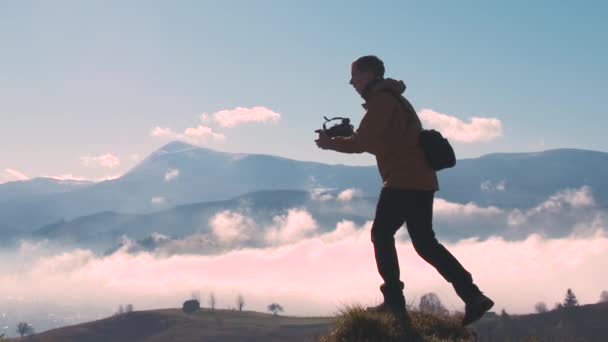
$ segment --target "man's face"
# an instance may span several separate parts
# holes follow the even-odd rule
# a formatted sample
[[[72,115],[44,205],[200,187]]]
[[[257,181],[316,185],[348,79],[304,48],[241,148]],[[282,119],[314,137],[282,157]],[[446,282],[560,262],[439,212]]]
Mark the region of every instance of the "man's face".
[[[351,66],[351,78],[349,83],[354,87],[357,92],[361,95],[366,85],[370,82],[375,79],[375,75],[370,71],[366,71],[362,72],[357,69],[353,63]]]

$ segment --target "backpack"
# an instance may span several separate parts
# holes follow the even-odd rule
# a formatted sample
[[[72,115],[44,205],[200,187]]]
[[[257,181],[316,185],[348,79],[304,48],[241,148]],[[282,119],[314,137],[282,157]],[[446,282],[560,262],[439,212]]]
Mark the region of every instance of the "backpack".
[[[440,132],[433,129],[423,129],[420,134],[420,143],[422,148],[431,168],[437,171],[455,166],[456,160],[454,151],[448,140],[442,136]]]

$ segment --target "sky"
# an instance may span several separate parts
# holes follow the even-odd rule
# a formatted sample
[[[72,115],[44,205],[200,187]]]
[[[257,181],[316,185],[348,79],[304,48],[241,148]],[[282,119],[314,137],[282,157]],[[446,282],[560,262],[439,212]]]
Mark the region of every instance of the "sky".
[[[608,56],[606,12],[608,5],[601,1],[564,4],[546,1],[491,3],[476,0],[464,3],[400,1],[315,1],[299,2],[273,1],[126,1],[3,1],[0,8],[0,183],[37,177],[97,180],[119,177],[165,143],[177,139],[221,151],[270,154],[301,160],[353,165],[374,165],[373,156],[341,154],[318,149],[313,142],[325,116],[349,116],[357,126],[364,113],[359,96],[349,84],[350,63],[359,56],[373,54],[384,60],[388,77],[404,80],[407,85],[405,96],[413,103],[426,127],[441,129],[451,140],[459,158],[471,158],[494,152],[522,152],[561,148],[575,148],[608,151],[604,96],[607,90]]]

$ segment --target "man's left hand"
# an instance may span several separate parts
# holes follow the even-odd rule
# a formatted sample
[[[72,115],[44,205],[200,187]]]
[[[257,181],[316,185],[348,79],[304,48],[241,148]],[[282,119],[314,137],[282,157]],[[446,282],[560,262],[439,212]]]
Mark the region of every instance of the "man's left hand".
[[[314,132],[319,133],[319,138],[315,140],[316,143],[319,148],[324,149],[330,149],[331,144],[332,140],[323,130],[317,130]]]

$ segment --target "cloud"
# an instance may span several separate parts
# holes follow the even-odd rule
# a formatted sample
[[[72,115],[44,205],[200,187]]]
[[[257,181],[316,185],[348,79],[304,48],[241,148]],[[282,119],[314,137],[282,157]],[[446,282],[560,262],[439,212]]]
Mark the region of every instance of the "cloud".
[[[325,188],[316,188],[318,189],[314,189],[310,190],[310,197],[312,200],[319,201],[328,201],[333,199],[334,197],[329,191],[333,190],[335,189]]]
[[[169,169],[166,173],[164,177],[164,180],[168,182],[178,177],[180,173],[179,170],[175,169]]]
[[[97,182],[109,181],[118,179],[119,178],[123,176],[121,175],[110,175],[108,176],[107,176],[97,179]]]
[[[138,255],[151,253],[155,256],[161,258],[166,258],[179,255],[218,255],[228,252],[232,244],[227,241],[218,241],[217,237],[210,234],[202,233],[197,233],[181,238],[172,238],[162,234],[154,233],[144,239],[137,241],[132,240],[125,236],[121,242],[117,251],[121,253],[127,253],[133,255]]]
[[[189,128],[185,129],[184,133],[186,136],[193,137],[209,137],[215,140],[217,140],[221,141],[225,140],[225,136],[222,134],[214,132],[210,127],[202,126],[204,125],[199,125],[198,127],[194,128]]]
[[[473,117],[469,123],[464,122],[457,118],[428,109],[423,109],[419,114],[422,121],[431,128],[434,128],[440,131],[444,137],[455,141],[467,143],[480,142],[485,142],[490,141],[502,136],[502,125],[500,120],[495,118],[487,118]]]
[[[164,204],[166,203],[166,199],[164,197],[160,196],[156,197],[151,198],[151,203],[156,204]]]
[[[370,236],[371,220],[360,225],[348,220],[341,220],[328,232],[303,208],[292,208],[283,215],[274,215],[269,226],[255,222],[251,217],[232,211],[219,212],[209,223],[211,229],[178,239],[155,233],[143,242],[124,239],[123,247],[108,255],[101,256],[83,248],[66,250],[47,241],[22,243],[12,254],[1,250],[0,278],[5,298],[17,297],[73,304],[83,303],[109,306],[112,311],[127,298],[140,310],[178,306],[195,290],[216,293],[220,304],[233,303],[237,293],[244,293],[248,309],[264,311],[267,304],[273,301],[282,303],[290,315],[326,315],[335,313],[344,303],[377,304],[381,298],[378,288],[382,280],[377,273]],[[546,204],[552,201],[562,203],[559,211],[542,209],[516,230],[526,232],[525,238],[511,241],[501,237],[473,238],[446,242],[443,231],[437,235],[443,245],[463,264],[483,291],[495,300],[497,312],[504,308],[510,313],[530,313],[536,301],[544,301],[550,304],[562,300],[566,289],[572,288],[582,304],[595,302],[608,281],[607,272],[599,272],[608,262],[608,217],[595,207],[591,189],[582,188],[560,190],[538,205],[522,212],[526,213],[537,208],[556,208]],[[397,248],[407,297],[410,301],[428,292],[436,292],[449,310],[463,310],[463,304],[440,274],[416,254],[409,241],[397,238]],[[504,209],[499,213],[490,207],[482,207],[472,203],[463,204],[443,202],[436,199],[437,220],[455,229],[453,223],[462,220],[469,224],[481,221],[480,228],[487,232],[486,222],[505,226],[510,209]],[[550,228],[574,218],[567,235],[549,238],[537,233]],[[245,248],[240,238],[267,243]],[[153,248],[135,248],[149,243]],[[537,221],[541,218],[555,221]]]
[[[51,178],[56,180],[65,181],[85,181],[100,182],[117,179],[121,177],[121,175],[110,175],[99,178],[95,180],[90,180],[86,178],[77,176],[75,176],[72,174],[62,174],[64,175],[52,176],[48,176],[48,178]]]
[[[150,135],[153,136],[157,137],[161,137],[165,136],[172,137],[176,136],[176,133],[170,128],[162,128],[158,126],[151,130]]]
[[[249,309],[263,311],[270,301],[279,301],[290,315],[332,315],[345,303],[376,304],[381,298],[378,288],[382,280],[377,273],[372,246],[367,232],[348,222],[341,222],[336,228],[333,239],[311,238],[278,248],[260,249],[245,249],[212,256],[190,255],[173,255],[165,257],[150,253],[128,254],[121,250],[110,255],[100,256],[83,249],[53,251],[47,246],[31,246],[2,257],[5,261],[0,266],[0,281],[3,285],[3,296],[41,300],[48,299],[65,304],[83,303],[109,306],[113,309],[127,297],[139,310],[178,306],[194,289],[207,293],[214,291],[220,304],[233,303],[237,293],[244,293]],[[608,262],[608,237],[604,228],[591,236],[545,239],[533,234],[523,241],[506,241],[500,238],[492,238],[482,242],[473,239],[443,244],[473,276],[477,285],[496,302],[495,311],[505,309],[510,313],[530,313],[538,300],[553,303],[562,300],[567,288],[572,288],[582,304],[595,303],[608,280],[608,272],[599,272]],[[407,298],[411,300],[429,292],[436,292],[449,310],[462,310],[464,306],[451,287],[433,267],[420,258],[409,243],[399,242],[397,247]]]
[[[346,220],[339,221],[336,226],[336,229],[330,232],[320,235],[319,238],[325,242],[330,243],[338,242],[338,241],[349,238],[359,238],[362,236],[370,237],[371,227],[374,221],[367,221],[363,226],[359,227],[353,222]]]
[[[29,254],[37,252],[41,250],[46,246],[48,245],[49,241],[47,240],[43,240],[39,241],[20,241],[18,245],[18,250],[20,254]]]
[[[592,193],[590,186],[583,186],[578,189],[566,189],[559,192],[552,196],[546,201],[541,204],[536,210],[540,211],[543,210],[554,210],[560,208],[565,204],[569,205],[575,208],[591,206],[596,205]]]
[[[590,186],[583,186],[578,189],[568,189],[562,190],[551,196],[547,200],[532,208],[525,211],[518,209],[513,210],[508,217],[508,224],[511,226],[516,226],[521,225],[530,219],[530,218],[544,214],[555,214],[569,208],[583,208],[596,206]]]
[[[490,180],[485,180],[487,181],[482,182],[480,186],[481,190],[484,192],[504,192],[506,189],[506,180],[502,180],[498,182],[494,183]]]
[[[167,237],[160,240],[153,237],[157,232],[138,240],[134,240],[125,235],[115,250],[119,249],[129,253],[150,252],[165,256],[175,254],[215,255],[234,249],[257,247],[276,247],[293,243],[306,238],[323,234],[317,230],[318,225],[309,213],[302,209],[294,208],[286,210],[284,215],[273,215],[269,222],[263,218],[258,217],[262,223],[257,223],[251,215],[251,208],[246,207],[250,204],[243,202],[239,211],[221,210],[210,217],[206,225],[202,225],[190,233],[185,232],[182,236]],[[152,202],[156,204],[163,204],[167,201],[162,197],[155,197]],[[331,239],[332,235],[325,238]]]
[[[437,197],[434,201],[434,205],[433,209],[434,215],[439,216],[447,216],[451,217],[456,216],[490,216],[497,215],[503,213],[503,210],[497,207],[492,206],[488,207],[481,207],[473,202],[468,203],[464,204],[449,202],[445,200]]]
[[[209,224],[213,233],[221,243],[230,244],[234,242],[238,242],[251,239],[251,235],[256,229],[256,224],[254,220],[242,214],[225,210],[215,215],[210,219]]]
[[[81,181],[85,181],[88,180],[82,177],[78,177],[71,174],[62,174],[64,175],[54,176],[49,177],[56,180],[70,180]]]
[[[514,209],[509,215],[507,221],[509,226],[518,226],[524,224],[527,220],[527,215],[522,212],[522,211],[518,209]]]
[[[213,119],[223,127],[232,127],[240,123],[257,122],[276,122],[280,119],[281,115],[267,108],[258,106],[250,108],[238,107],[232,110],[222,110],[213,114]]]
[[[354,188],[350,188],[343,191],[338,194],[337,199],[340,201],[347,202],[351,201],[354,197],[357,197],[362,195],[362,191],[358,189]]]
[[[95,157],[91,156],[85,156],[80,158],[82,164],[86,167],[99,167],[99,166],[107,168],[113,168],[119,166],[120,162],[119,158],[113,155],[108,153],[100,156]]]
[[[208,142],[210,139],[214,141],[224,141],[225,137],[223,134],[215,132],[212,128],[202,125],[198,125],[200,126],[186,128],[183,133],[178,133],[174,131],[170,128],[162,128],[158,126],[151,130],[150,136],[159,137],[169,137],[167,138],[182,140],[192,144],[198,144],[204,142]]]
[[[30,178],[26,175],[14,169],[9,168],[5,168],[5,170],[3,170],[11,176],[18,179],[19,180],[29,180]]]
[[[295,242],[311,235],[317,230],[318,226],[311,214],[304,210],[296,209],[289,209],[287,215],[274,216],[273,221],[273,225],[266,230],[265,235],[265,240],[270,244],[278,245],[279,244],[285,244]]]

